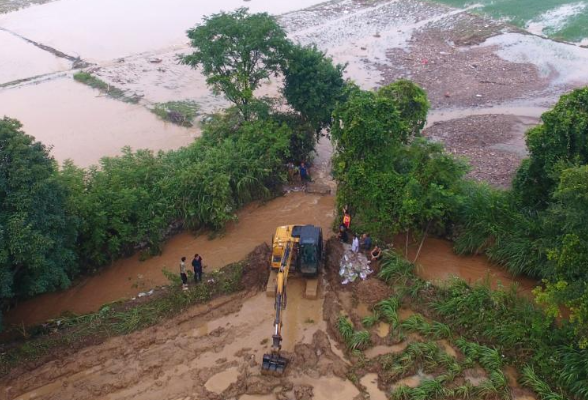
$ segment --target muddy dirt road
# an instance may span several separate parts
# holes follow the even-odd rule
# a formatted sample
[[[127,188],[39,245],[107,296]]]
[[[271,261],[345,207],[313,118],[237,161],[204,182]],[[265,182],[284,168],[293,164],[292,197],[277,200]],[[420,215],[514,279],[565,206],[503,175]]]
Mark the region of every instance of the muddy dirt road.
[[[13,377],[0,384],[0,398],[24,400],[40,399],[49,400],[133,399],[206,400],[234,399],[247,400],[269,400],[386,399],[386,392],[400,385],[416,386],[431,375],[421,372],[403,377],[392,384],[378,370],[354,368],[355,382],[348,379],[354,361],[344,355],[344,346],[335,328],[339,315],[345,315],[355,323],[369,314],[374,304],[391,295],[390,288],[376,279],[369,279],[352,285],[342,286],[338,274],[338,264],[343,252],[341,245],[334,240],[327,248],[327,265],[322,277],[318,300],[303,299],[304,281],[295,277],[288,282],[289,302],[284,314],[283,353],[290,361],[286,374],[282,378],[260,375],[260,359],[269,348],[273,319],[273,300],[264,293],[253,290],[216,299],[204,305],[190,308],[183,314],[160,325],[122,337],[118,337],[52,361],[29,373]],[[369,330],[371,344],[365,352],[367,359],[373,360],[385,354],[397,354],[405,350],[410,343],[424,341],[420,335],[412,334],[400,339],[392,337],[389,324],[381,322]],[[459,352],[448,340],[437,340],[437,345],[451,357],[460,358]],[[534,399],[528,392],[519,388],[515,379],[511,381],[514,400]],[[415,313],[409,308],[401,308],[398,313],[401,322]],[[482,370],[471,378],[477,385],[487,377]],[[476,372],[465,371],[465,380],[470,379],[468,374]],[[510,373],[516,378],[516,370]]]

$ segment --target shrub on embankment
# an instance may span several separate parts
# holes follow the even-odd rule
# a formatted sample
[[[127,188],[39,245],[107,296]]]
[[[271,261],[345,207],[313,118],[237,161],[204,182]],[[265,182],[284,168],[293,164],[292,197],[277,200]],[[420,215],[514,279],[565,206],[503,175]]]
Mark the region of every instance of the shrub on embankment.
[[[453,238],[458,253],[486,254],[490,260],[503,265],[511,272],[544,279],[544,287],[536,289],[537,300],[546,305],[549,313],[557,316],[561,306],[567,307],[577,335],[577,343],[583,347],[588,346],[588,212],[588,88],[577,90],[562,97],[554,109],[542,115],[543,124],[528,131],[527,138],[530,156],[520,167],[512,190],[504,191],[463,179],[466,169],[462,163],[443,151],[440,146],[418,138],[419,117],[399,112],[398,100],[385,96],[386,87],[372,93],[352,88],[347,101],[339,104],[334,113],[333,135],[336,151],[333,164],[338,185],[338,205],[354,212],[353,227],[358,233],[367,231],[384,239],[389,239],[399,232],[411,233],[422,240],[430,233]],[[419,91],[404,91],[412,96]]]

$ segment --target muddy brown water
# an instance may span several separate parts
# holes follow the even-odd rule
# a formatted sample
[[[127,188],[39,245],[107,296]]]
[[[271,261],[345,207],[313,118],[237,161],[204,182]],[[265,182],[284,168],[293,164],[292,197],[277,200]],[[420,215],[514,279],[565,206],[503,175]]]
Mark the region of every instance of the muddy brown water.
[[[194,237],[189,231],[179,234],[168,241],[162,255],[141,262],[138,255],[128,258],[119,260],[96,276],[89,277],[66,291],[43,295],[22,303],[6,315],[7,323],[31,325],[56,317],[66,311],[77,313],[86,313],[95,311],[103,304],[124,298],[130,298],[157,285],[164,285],[168,283],[162,272],[163,268],[178,274],[179,259],[184,255],[190,259],[196,251],[204,257],[205,272],[242,259],[261,242],[270,242],[276,226],[288,224],[312,224],[321,226],[326,237],[328,238],[334,215],[334,197],[307,194],[295,192],[273,200],[265,204],[252,204],[239,211],[239,221],[228,226],[224,236],[209,241],[207,234]]]
[[[262,241],[269,243],[276,226],[291,223],[314,224],[322,227],[326,237],[330,235],[334,212],[334,197],[294,192],[264,204],[251,204],[239,213],[239,221],[230,225],[222,237],[210,241],[206,235],[195,237],[186,231],[167,241],[162,255],[140,262],[138,255],[119,260],[96,276],[88,277],[68,290],[42,295],[20,304],[6,315],[7,324],[17,324],[34,325],[56,317],[67,311],[81,314],[96,311],[105,303],[136,296],[140,292],[145,292],[154,286],[168,284],[162,269],[177,272],[180,257],[185,256],[189,259],[196,251],[204,256],[205,272],[242,259]],[[470,283],[486,279],[493,288],[517,283],[519,293],[530,297],[537,282],[531,279],[513,276],[501,268],[488,262],[484,256],[459,256],[453,252],[451,243],[441,239],[427,238],[419,255],[417,273],[424,279],[435,282],[458,276]],[[413,260],[419,243],[409,245],[409,259]],[[403,248],[403,238],[398,237],[397,248]],[[307,319],[316,321],[320,317],[310,314]]]
[[[478,255],[468,256],[461,256],[453,253],[452,242],[443,239],[427,237],[417,260],[417,274],[426,281],[437,282],[444,281],[452,277],[459,277],[472,284],[481,280],[487,280],[491,287],[495,289],[501,286],[506,288],[516,283],[519,294],[530,297],[532,289],[537,286],[537,282],[530,278],[514,276],[501,267],[491,263],[485,256]],[[410,243],[407,257],[410,261],[414,261],[420,243]],[[395,239],[395,247],[403,253],[405,246],[405,235],[398,235]]]

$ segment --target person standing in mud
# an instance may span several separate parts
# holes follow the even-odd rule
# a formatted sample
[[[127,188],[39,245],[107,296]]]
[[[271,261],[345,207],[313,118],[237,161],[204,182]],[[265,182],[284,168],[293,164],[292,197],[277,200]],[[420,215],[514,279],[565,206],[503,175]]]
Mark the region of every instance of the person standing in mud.
[[[360,245],[359,244],[359,239],[357,235],[355,233],[352,241],[352,245],[351,249],[353,253],[358,253]]]
[[[180,268],[180,274],[183,285],[182,284],[184,290],[185,289],[187,288],[188,277],[187,277],[185,261],[186,261],[186,257],[181,257]]]
[[[307,167],[304,162],[301,162],[299,169],[299,172],[302,184],[303,183],[311,180],[309,176]]]
[[[203,273],[202,257],[197,253],[196,253],[193,260],[192,259],[192,264],[194,271],[194,281],[197,283],[202,281],[202,271]]]

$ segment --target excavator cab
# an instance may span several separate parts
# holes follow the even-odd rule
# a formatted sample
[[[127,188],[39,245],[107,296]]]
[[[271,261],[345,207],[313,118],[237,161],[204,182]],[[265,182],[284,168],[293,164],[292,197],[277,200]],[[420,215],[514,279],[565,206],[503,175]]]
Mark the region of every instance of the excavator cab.
[[[272,239],[272,250],[270,276],[266,290],[266,294],[275,296],[275,310],[274,331],[272,337],[272,344],[271,353],[263,354],[262,373],[268,373],[276,375],[282,375],[288,363],[288,359],[280,355],[282,338],[281,333],[283,315],[282,311],[286,308],[286,287],[290,268],[300,272],[307,280],[307,285],[305,296],[311,298],[316,298],[318,285],[317,277],[319,273],[323,250],[322,232],[321,228],[310,225],[290,225],[278,227]]]

